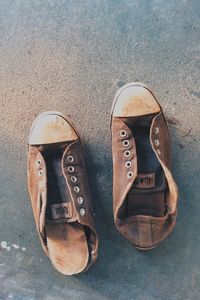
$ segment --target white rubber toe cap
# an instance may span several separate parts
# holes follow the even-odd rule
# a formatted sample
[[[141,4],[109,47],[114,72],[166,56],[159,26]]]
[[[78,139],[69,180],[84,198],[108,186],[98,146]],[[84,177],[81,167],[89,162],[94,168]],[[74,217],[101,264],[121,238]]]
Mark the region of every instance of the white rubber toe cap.
[[[161,109],[158,103],[153,95],[148,89],[141,85],[137,85],[137,83],[131,83],[122,87],[118,92],[115,99],[115,102],[113,110],[113,116],[116,117],[123,117],[140,116],[160,112]]]
[[[76,140],[78,137],[75,130],[74,129],[70,124],[65,117],[63,117],[60,113],[54,112],[46,112],[46,113],[39,115],[34,122],[32,127],[31,130],[29,138],[29,144],[32,145],[39,145],[56,143]]]

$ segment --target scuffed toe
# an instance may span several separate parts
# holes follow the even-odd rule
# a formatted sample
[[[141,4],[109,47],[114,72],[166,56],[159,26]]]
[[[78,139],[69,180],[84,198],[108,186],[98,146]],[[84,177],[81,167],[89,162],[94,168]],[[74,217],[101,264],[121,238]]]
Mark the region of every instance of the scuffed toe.
[[[73,128],[61,114],[53,112],[46,112],[48,113],[41,114],[35,121],[32,127],[31,132],[29,138],[29,144],[32,145],[40,145],[56,143],[63,142],[72,141],[77,139],[77,135],[74,129]]]
[[[113,112],[113,116],[116,117],[123,117],[140,116],[160,112],[161,109],[158,103],[153,95],[148,89],[141,85],[137,85],[137,83],[131,83],[122,87],[119,91],[116,98],[114,107]]]

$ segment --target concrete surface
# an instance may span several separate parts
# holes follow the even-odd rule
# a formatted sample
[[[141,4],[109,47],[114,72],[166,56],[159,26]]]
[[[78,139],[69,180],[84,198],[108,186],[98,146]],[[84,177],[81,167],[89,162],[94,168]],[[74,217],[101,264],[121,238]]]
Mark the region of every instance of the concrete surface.
[[[82,1],[70,0],[49,1],[35,0],[0,0],[0,110],[1,114],[0,131],[0,240],[1,244],[0,257],[0,299],[43,299],[47,300],[62,299],[132,299],[137,300],[172,299],[200,299],[200,207],[199,178],[200,128],[199,124],[200,104],[200,0],[86,0]],[[154,250],[147,252],[139,252],[116,232],[113,222],[111,189],[112,183],[111,141],[109,127],[109,116],[111,104],[117,88],[127,82],[138,80],[143,81],[154,89],[169,119],[174,158],[174,173],[180,189],[179,214],[176,228],[171,236]],[[97,226],[100,239],[100,251],[98,261],[87,273],[71,277],[65,277],[56,272],[42,250],[37,235],[27,192],[26,167],[27,138],[31,124],[37,114],[46,110],[59,110],[71,115],[82,137],[86,150]]]

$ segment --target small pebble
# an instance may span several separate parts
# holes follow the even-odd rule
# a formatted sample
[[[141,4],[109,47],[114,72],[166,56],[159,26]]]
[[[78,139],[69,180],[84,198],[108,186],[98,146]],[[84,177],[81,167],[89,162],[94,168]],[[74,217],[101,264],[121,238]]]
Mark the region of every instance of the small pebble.
[[[5,249],[6,247],[7,249],[7,242],[6,241],[2,241],[1,243],[1,247]]]
[[[11,248],[9,247],[11,246],[7,246],[7,242],[6,241],[2,241],[1,243],[1,247],[4,249],[7,249],[9,252]]]
[[[19,249],[19,245],[13,244],[12,246],[14,247],[12,248]]]

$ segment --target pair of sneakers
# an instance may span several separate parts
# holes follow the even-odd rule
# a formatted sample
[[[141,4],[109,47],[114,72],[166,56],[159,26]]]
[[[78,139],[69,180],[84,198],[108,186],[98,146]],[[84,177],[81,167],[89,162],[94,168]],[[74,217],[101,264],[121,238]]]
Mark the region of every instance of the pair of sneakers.
[[[112,105],[111,116],[112,149],[113,163],[113,208],[114,220],[117,230],[138,248],[142,250],[150,249],[166,238],[175,226],[177,211],[178,189],[171,172],[171,154],[169,133],[166,121],[161,107],[148,87],[140,83],[129,83],[118,90]],[[58,112],[45,112],[37,117],[32,126],[29,138],[28,163],[28,185],[34,216],[42,247],[56,269],[66,275],[76,274],[86,270],[97,260],[98,250],[98,237],[95,227],[92,208],[90,191],[83,148],[77,131],[69,118]]]

